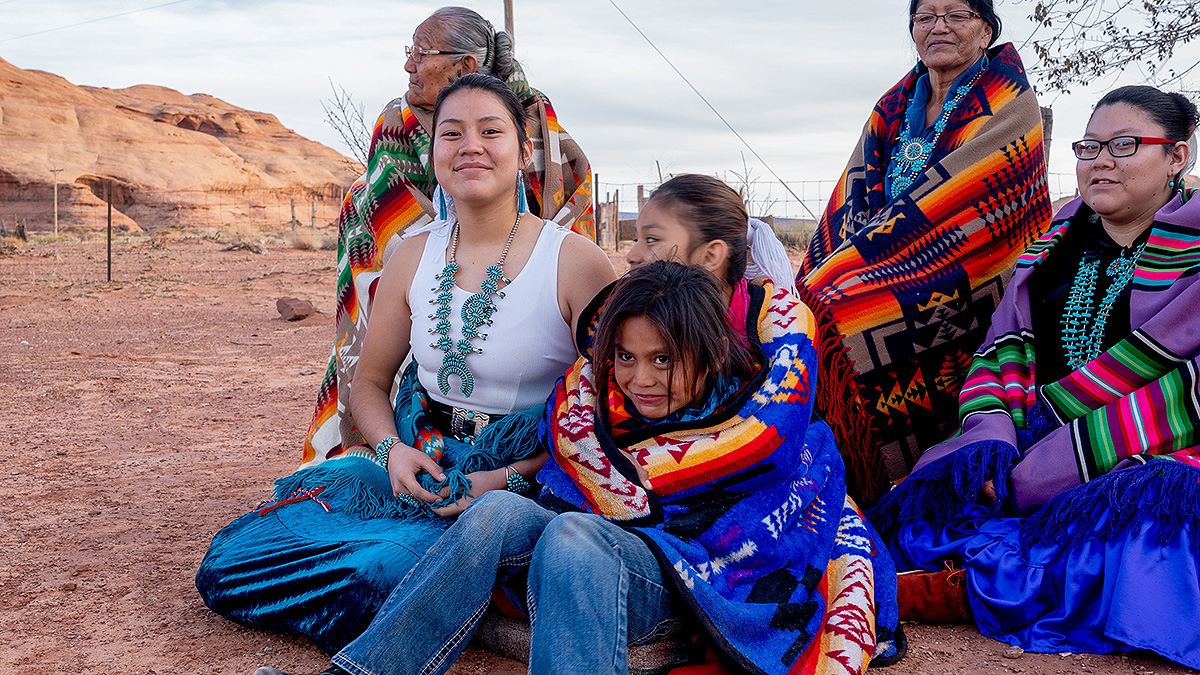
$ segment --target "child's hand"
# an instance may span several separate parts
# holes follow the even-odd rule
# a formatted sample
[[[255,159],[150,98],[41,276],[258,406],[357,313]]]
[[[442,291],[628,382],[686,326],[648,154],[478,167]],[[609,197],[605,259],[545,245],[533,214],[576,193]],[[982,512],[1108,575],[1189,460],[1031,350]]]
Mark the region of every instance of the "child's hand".
[[[997,496],[993,480],[987,480],[981,488],[981,492],[989,501],[989,503],[995,503]]]
[[[440,508],[433,509],[434,513],[443,517],[452,517],[462,513],[473,500],[492,490],[503,490],[507,488],[507,481],[503,468],[498,470],[474,472],[466,475],[471,484],[470,495],[465,495],[454,503]],[[443,499],[449,496],[449,489],[444,487],[439,497]]]
[[[387,470],[394,496],[398,497],[402,494],[411,495],[425,502],[435,502],[439,500],[438,496],[422,488],[417,477],[422,471],[430,473],[437,481],[444,481],[445,477],[440,466],[428,455],[400,442],[394,444],[389,453]]]

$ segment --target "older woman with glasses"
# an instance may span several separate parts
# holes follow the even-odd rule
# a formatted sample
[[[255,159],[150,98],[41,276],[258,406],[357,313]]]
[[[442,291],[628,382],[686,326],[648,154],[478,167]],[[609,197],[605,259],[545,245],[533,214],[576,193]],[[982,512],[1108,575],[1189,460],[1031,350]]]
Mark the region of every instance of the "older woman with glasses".
[[[385,107],[375,126],[365,173],[352,186],[339,214],[336,337],[303,450],[302,466],[313,466],[338,455],[363,440],[347,406],[349,391],[366,331],[374,288],[402,233],[435,220],[439,212],[433,198],[437,184],[430,158],[432,110],[440,91],[463,74],[477,72],[503,80],[516,94],[528,112],[528,133],[537,154],[523,169],[519,188],[526,194],[530,212],[569,228],[589,238],[594,238],[594,218],[591,206],[591,171],[586,155],[560,125],[550,101],[539,91],[531,87],[514,56],[512,38],[467,7],[442,7],[419,25],[413,33],[413,44],[405,48],[408,91]]]
[[[871,515],[901,569],[934,571],[949,560],[965,569],[900,575],[901,618],[946,622],[972,614],[982,633],[1035,652],[1104,652],[1145,649],[1193,668],[1200,667],[1200,644],[1194,630],[1200,616],[1200,344],[1200,201],[1181,181],[1195,161],[1198,111],[1189,99],[1145,86],[1128,86],[1109,92],[1095,107],[1082,140],[1073,144],[1080,197],[1061,209],[1048,233],[1021,257],[982,348],[976,354],[959,400],[960,434],[925,453],[911,476],[886,496]]]
[[[980,344],[1018,254],[1047,229],[1050,217],[1040,111],[1014,46],[995,46],[1002,27],[991,0],[910,0],[909,31],[921,61],[878,102],[819,223],[797,277],[800,296],[819,318],[821,341],[818,411],[832,426],[845,459],[851,493],[860,503],[873,504],[892,482],[908,474],[923,449],[945,439],[953,431],[955,399],[963,383],[971,353]]]

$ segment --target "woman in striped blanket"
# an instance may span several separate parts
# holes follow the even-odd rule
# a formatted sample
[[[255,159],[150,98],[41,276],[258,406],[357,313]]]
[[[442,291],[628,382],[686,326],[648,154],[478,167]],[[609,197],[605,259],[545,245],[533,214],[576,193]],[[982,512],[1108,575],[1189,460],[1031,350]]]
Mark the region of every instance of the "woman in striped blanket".
[[[817,410],[833,429],[846,463],[851,495],[865,505],[873,504],[889,486],[909,473],[922,450],[945,439],[955,427],[955,402],[974,351],[982,340],[1018,255],[1048,229],[1051,214],[1039,106],[1013,44],[995,45],[1002,27],[991,0],[911,0],[909,30],[921,62],[878,101],[820,220],[797,277],[800,296],[818,318],[821,371]]]
[[[965,570],[901,575],[901,616],[945,621],[966,610],[984,634],[1035,652],[1149,650],[1190,667],[1200,667],[1200,646],[1194,627],[1200,617],[1200,458],[1196,436],[1200,404],[1200,200],[1181,181],[1194,161],[1197,108],[1184,97],[1141,85],[1111,91],[1096,105],[1083,139],[1073,144],[1081,197],[1062,208],[1049,232],[1022,256],[983,346],[976,354],[959,400],[961,427],[958,436],[925,452],[912,475],[886,496],[871,514],[901,568],[933,570],[949,559]]]

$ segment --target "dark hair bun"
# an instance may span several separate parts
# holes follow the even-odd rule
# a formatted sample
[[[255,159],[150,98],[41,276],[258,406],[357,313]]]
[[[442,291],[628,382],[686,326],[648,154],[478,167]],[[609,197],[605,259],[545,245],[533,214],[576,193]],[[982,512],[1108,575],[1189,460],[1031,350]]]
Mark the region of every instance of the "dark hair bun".
[[[493,61],[491,69],[493,76],[503,81],[507,81],[515,71],[516,63],[512,38],[507,32],[497,31],[494,38],[495,46],[493,54]]]
[[[1170,92],[1169,95],[1179,108],[1182,114],[1184,126],[1187,132],[1183,139],[1190,138],[1200,124],[1200,112],[1198,112],[1197,106],[1188,98],[1182,94],[1177,92]]]

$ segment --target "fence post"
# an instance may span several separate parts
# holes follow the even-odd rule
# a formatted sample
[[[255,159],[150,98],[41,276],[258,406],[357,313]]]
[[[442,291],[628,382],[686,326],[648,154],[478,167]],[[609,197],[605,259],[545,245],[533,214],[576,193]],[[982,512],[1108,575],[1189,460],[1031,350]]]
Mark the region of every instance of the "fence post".
[[[1047,168],[1049,165],[1049,158],[1053,125],[1053,110],[1049,107],[1040,107],[1041,116],[1043,128],[1044,152]]]
[[[615,251],[617,247],[617,240],[620,216],[620,189],[613,191],[613,200],[609,212],[609,217],[606,226],[606,250]]]
[[[315,223],[316,213],[315,197],[310,197],[311,201],[311,228],[315,231],[316,227]]]
[[[599,195],[599,177],[598,173],[593,173],[593,188],[592,192],[593,196],[594,228],[593,236],[595,244],[599,245],[600,239],[601,217]]]
[[[107,277],[107,281],[111,283],[112,279],[111,271],[112,273],[112,182],[110,178],[107,183]]]
[[[639,184],[637,187],[637,195],[638,211],[640,212],[646,200],[644,192],[644,185]]]
[[[56,239],[58,236],[58,183],[57,178],[59,173],[65,169],[55,167],[50,169],[54,176],[54,235]]]

